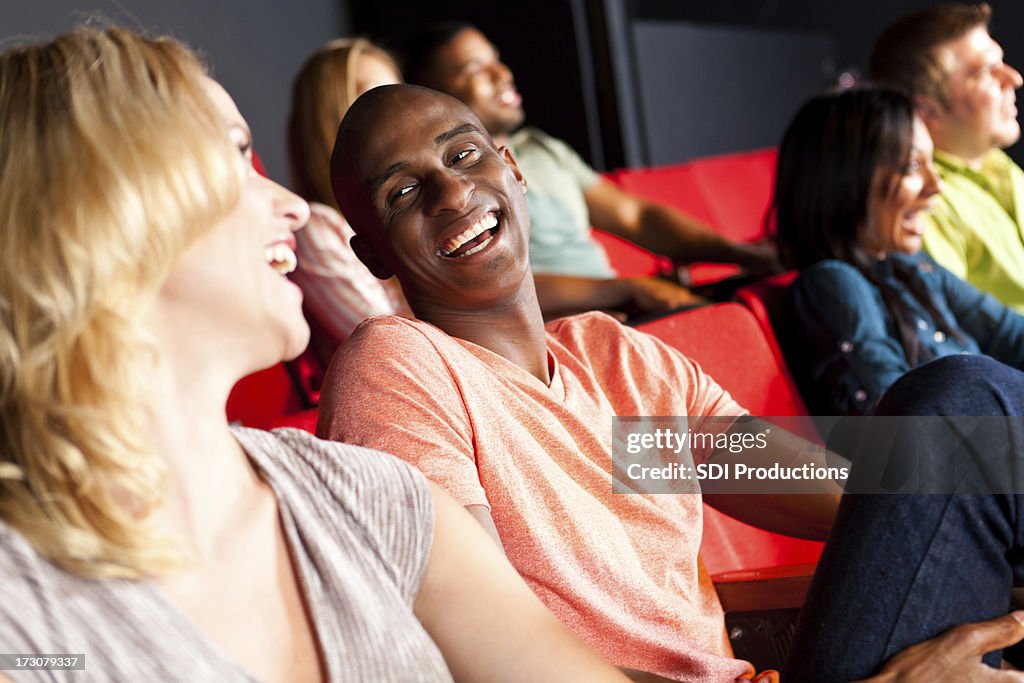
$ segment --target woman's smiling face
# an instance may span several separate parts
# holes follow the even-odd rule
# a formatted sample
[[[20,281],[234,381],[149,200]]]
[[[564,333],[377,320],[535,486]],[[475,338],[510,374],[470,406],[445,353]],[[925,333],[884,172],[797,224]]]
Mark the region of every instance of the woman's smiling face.
[[[922,247],[922,238],[925,227],[922,213],[931,210],[932,197],[941,191],[941,182],[932,163],[933,144],[925,124],[915,115],[913,126],[912,145],[906,167],[894,177],[887,170],[879,169],[876,174],[868,201],[868,222],[861,234],[861,246],[871,255],[881,257],[889,253],[917,253]]]

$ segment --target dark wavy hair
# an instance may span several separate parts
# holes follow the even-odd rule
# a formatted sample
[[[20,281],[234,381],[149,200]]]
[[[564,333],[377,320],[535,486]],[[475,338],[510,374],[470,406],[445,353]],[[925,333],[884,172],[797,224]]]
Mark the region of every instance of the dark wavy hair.
[[[776,185],[767,220],[770,229],[775,229],[781,261],[788,267],[802,269],[824,260],[835,259],[853,265],[878,289],[895,320],[899,337],[911,367],[928,360],[920,346],[915,317],[899,298],[875,273],[875,259],[861,248],[861,237],[869,222],[868,203],[877,178],[883,178],[882,193],[894,193],[911,155],[914,115],[913,102],[904,94],[880,87],[866,86],[852,89],[831,91],[813,98],[800,109],[786,131],[779,150]],[[947,321],[910,273],[895,269],[895,275],[948,336],[963,338],[958,329]]]

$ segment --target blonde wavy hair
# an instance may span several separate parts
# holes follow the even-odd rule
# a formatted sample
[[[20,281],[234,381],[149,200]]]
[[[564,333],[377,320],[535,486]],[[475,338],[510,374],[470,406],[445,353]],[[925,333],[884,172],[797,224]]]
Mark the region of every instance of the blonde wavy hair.
[[[384,49],[363,38],[346,38],[332,41],[306,60],[293,84],[291,108],[288,124],[288,162],[293,190],[308,201],[318,202],[338,209],[330,181],[330,159],[338,126],[357,95],[356,65],[360,54],[370,54],[388,63],[397,75],[402,73],[394,60]]]
[[[25,536],[41,554],[68,570],[86,577],[141,577],[165,571],[183,559],[178,546],[154,532],[148,516],[164,497],[164,470],[157,454],[146,444],[148,368],[152,368],[153,347],[140,326],[141,310],[152,300],[182,252],[238,202],[244,175],[243,159],[231,143],[224,123],[203,91],[204,67],[186,47],[168,38],[145,38],[125,29],[85,27],[42,45],[13,47],[0,55],[0,296],[0,518]]]

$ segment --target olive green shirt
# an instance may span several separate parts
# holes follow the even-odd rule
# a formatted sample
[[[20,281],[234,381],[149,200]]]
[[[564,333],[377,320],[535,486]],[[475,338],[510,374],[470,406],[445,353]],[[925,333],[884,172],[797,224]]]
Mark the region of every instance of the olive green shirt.
[[[936,197],[930,225],[924,234],[924,248],[944,267],[981,290],[989,292],[1002,302],[1020,313],[1024,313],[1024,234],[1021,219],[1024,213],[1024,172],[1002,150],[993,150],[987,154],[979,171],[971,170],[960,158],[935,150],[935,162],[943,184],[943,193]]]

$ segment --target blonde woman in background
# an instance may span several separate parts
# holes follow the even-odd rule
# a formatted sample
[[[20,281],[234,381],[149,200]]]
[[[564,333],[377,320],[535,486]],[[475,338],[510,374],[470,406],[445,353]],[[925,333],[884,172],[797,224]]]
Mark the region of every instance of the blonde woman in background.
[[[329,164],[338,125],[351,104],[359,95],[377,86],[402,82],[399,68],[387,52],[363,38],[333,40],[306,61],[294,82],[288,133],[289,164],[293,189],[310,203],[311,215],[308,227],[299,234],[297,250],[299,265],[292,278],[302,288],[306,298],[305,306],[313,327],[312,347],[325,366],[338,345],[345,340],[362,320],[377,315],[394,314],[413,317],[396,279],[377,280],[352,252],[349,242],[354,233],[339,211],[330,183]]]
[[[309,219],[306,202],[251,169],[251,132],[230,98],[183,46],[168,39],[146,39],[125,30],[84,28],[40,46],[9,48],[0,57],[0,369],[0,650],[28,654],[84,653],[85,672],[5,671],[0,680],[220,681],[447,681],[621,680],[544,611],[476,522],[413,469],[382,453],[321,441],[295,429],[270,433],[229,427],[223,410],[229,389],[242,376],[300,353],[308,338],[299,289],[282,276],[294,266],[294,233]]]

